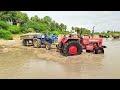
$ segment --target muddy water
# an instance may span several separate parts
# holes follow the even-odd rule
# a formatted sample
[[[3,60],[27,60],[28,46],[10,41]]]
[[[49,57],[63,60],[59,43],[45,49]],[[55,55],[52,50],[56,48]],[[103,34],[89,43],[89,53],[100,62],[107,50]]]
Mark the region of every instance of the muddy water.
[[[93,79],[97,78],[99,79],[104,78],[108,79],[109,78],[120,78],[120,53],[119,55],[120,49],[120,40],[110,40],[112,39],[106,40],[106,38],[104,41],[104,45],[107,45],[107,48],[105,50],[105,54],[97,55],[90,53],[83,52],[81,55],[77,56],[69,57],[65,57],[61,55],[53,49],[53,50],[48,51],[44,49],[29,49],[27,48],[32,48],[34,47],[18,48],[14,48],[16,49],[10,48],[0,47],[0,78],[14,79],[18,78],[23,79],[47,79],[51,78],[54,79],[58,78],[75,79]]]

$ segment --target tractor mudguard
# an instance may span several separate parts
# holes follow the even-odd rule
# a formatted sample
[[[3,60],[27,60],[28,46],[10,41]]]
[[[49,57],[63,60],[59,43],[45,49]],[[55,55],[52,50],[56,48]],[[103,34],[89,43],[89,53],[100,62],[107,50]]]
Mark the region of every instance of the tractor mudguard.
[[[68,37],[66,38],[62,38],[62,40],[61,40],[63,44],[64,44],[69,41],[74,41],[72,40],[76,41],[80,41],[80,38]]]
[[[61,41],[64,45],[65,43],[65,38],[62,38]]]

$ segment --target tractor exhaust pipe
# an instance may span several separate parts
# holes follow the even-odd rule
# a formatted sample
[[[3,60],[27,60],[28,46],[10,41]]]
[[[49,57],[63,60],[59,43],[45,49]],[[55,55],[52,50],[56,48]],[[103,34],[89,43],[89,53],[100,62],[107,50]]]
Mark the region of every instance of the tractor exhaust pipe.
[[[79,36],[81,39],[82,35],[82,28],[80,31],[80,36]]]
[[[94,36],[94,27],[95,27],[94,25],[92,32],[92,39]]]

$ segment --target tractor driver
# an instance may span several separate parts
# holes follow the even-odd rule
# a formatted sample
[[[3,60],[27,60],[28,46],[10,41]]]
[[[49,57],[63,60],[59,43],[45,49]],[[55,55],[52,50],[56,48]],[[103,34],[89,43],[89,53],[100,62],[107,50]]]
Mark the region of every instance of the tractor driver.
[[[80,40],[80,43],[83,44],[83,35],[81,35],[79,36]]]
[[[63,43],[66,37],[66,33],[62,39],[61,40]]]
[[[94,43],[93,45],[94,49],[98,47],[98,43]]]

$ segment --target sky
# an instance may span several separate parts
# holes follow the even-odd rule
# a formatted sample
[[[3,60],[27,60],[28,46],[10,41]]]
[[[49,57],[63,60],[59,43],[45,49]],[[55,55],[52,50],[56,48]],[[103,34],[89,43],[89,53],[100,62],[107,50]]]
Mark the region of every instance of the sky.
[[[29,18],[35,15],[36,15],[40,18],[43,18],[45,16],[49,16],[53,19],[51,20],[54,20],[59,23],[65,23],[63,24],[67,25],[67,29],[70,30],[71,30],[72,25],[73,26],[76,27],[81,27],[86,28],[92,31],[92,30],[95,25],[94,31],[95,29],[95,33],[96,32],[100,31],[99,32],[110,30],[120,31],[120,11],[20,11],[26,13],[28,13],[26,14],[30,17]]]

